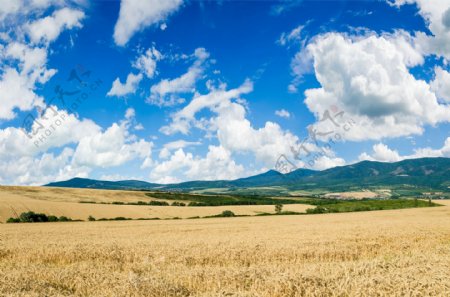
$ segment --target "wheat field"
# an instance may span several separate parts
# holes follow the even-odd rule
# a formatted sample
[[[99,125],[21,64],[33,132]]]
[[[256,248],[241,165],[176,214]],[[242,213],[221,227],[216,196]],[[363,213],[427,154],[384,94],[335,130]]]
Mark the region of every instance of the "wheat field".
[[[148,206],[100,204],[94,204],[80,203],[80,201],[89,201],[98,203],[127,202],[158,200],[150,198],[141,191],[102,190],[41,187],[0,186],[0,222],[4,222],[11,217],[17,217],[20,213],[30,211],[45,213],[49,215],[64,216],[80,220],[86,220],[90,215],[98,219],[103,218],[125,217],[134,219],[143,218],[155,218],[168,219],[176,217],[181,218],[212,216],[219,214],[225,210],[231,210],[237,215],[254,215],[260,213],[275,213],[274,205],[249,205],[206,207]],[[314,206],[303,204],[285,205],[283,209],[287,211],[303,212]]]
[[[54,223],[32,224],[0,224],[0,296],[383,296],[450,296],[450,203],[439,201],[443,207],[318,215],[223,218],[188,220]]]

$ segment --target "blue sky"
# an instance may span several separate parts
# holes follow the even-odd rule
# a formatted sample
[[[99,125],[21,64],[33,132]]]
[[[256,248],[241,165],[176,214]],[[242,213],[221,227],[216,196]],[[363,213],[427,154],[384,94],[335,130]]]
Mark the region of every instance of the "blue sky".
[[[232,179],[275,169],[283,171],[299,168],[323,169],[368,160],[391,162],[408,158],[450,156],[450,77],[448,62],[450,53],[450,0],[348,1],[189,1],[177,0],[157,1],[19,0],[15,2],[0,0],[0,184],[41,184],[77,176],[101,179],[137,179],[164,183],[203,179]]]

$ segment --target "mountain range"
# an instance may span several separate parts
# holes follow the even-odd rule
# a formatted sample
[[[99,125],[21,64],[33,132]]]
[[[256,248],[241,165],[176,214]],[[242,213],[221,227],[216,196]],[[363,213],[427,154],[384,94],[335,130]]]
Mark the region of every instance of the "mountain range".
[[[119,190],[151,190],[184,191],[215,189],[225,189],[229,191],[233,191],[247,188],[270,187],[280,187],[291,190],[303,190],[324,189],[334,191],[346,191],[350,189],[373,187],[393,187],[435,189],[450,191],[450,158],[420,158],[391,163],[387,163],[371,161],[364,161],[350,165],[336,167],[321,171],[317,171],[306,169],[298,169],[286,174],[273,170],[254,176],[232,180],[200,181],[192,181],[175,184],[159,184],[136,180],[107,181],[79,178],[75,178],[65,181],[50,183],[44,186],[55,187],[86,188]]]

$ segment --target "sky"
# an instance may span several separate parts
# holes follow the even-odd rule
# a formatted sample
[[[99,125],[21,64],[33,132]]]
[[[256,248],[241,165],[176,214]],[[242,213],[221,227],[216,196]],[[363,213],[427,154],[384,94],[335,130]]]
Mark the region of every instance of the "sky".
[[[237,179],[274,169],[284,173],[300,168],[319,170],[356,163],[365,160],[391,162],[420,157],[450,157],[450,0],[310,1],[281,1],[93,0],[0,0],[0,184],[37,185],[79,177],[110,180],[138,179],[158,183],[172,183],[193,180]]]

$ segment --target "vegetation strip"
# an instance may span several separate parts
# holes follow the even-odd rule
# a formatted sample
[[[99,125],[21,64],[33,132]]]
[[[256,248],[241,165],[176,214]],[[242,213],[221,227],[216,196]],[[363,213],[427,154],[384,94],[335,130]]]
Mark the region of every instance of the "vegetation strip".
[[[275,205],[275,213],[261,213],[254,216],[288,215],[298,215],[319,214],[330,213],[353,212],[365,211],[384,210],[411,208],[430,207],[441,206],[438,204],[430,201],[426,201],[415,199],[393,199],[389,200],[369,200],[337,201],[331,200],[328,204],[323,201],[314,208],[307,209],[305,213],[289,211],[282,211],[283,205],[279,203]],[[70,218],[63,216],[58,217],[30,211],[22,213],[18,218],[9,218],[6,223],[33,223],[56,222],[81,221],[83,220],[73,220]],[[134,219],[120,216],[113,218],[104,218],[96,219],[90,215],[87,221],[113,221],[136,220],[160,220],[160,218],[142,218]],[[248,215],[237,215],[229,210],[225,210],[221,214],[201,217],[197,216],[186,218],[189,219],[227,217],[250,216]],[[167,218],[170,219],[182,219],[178,217]]]

